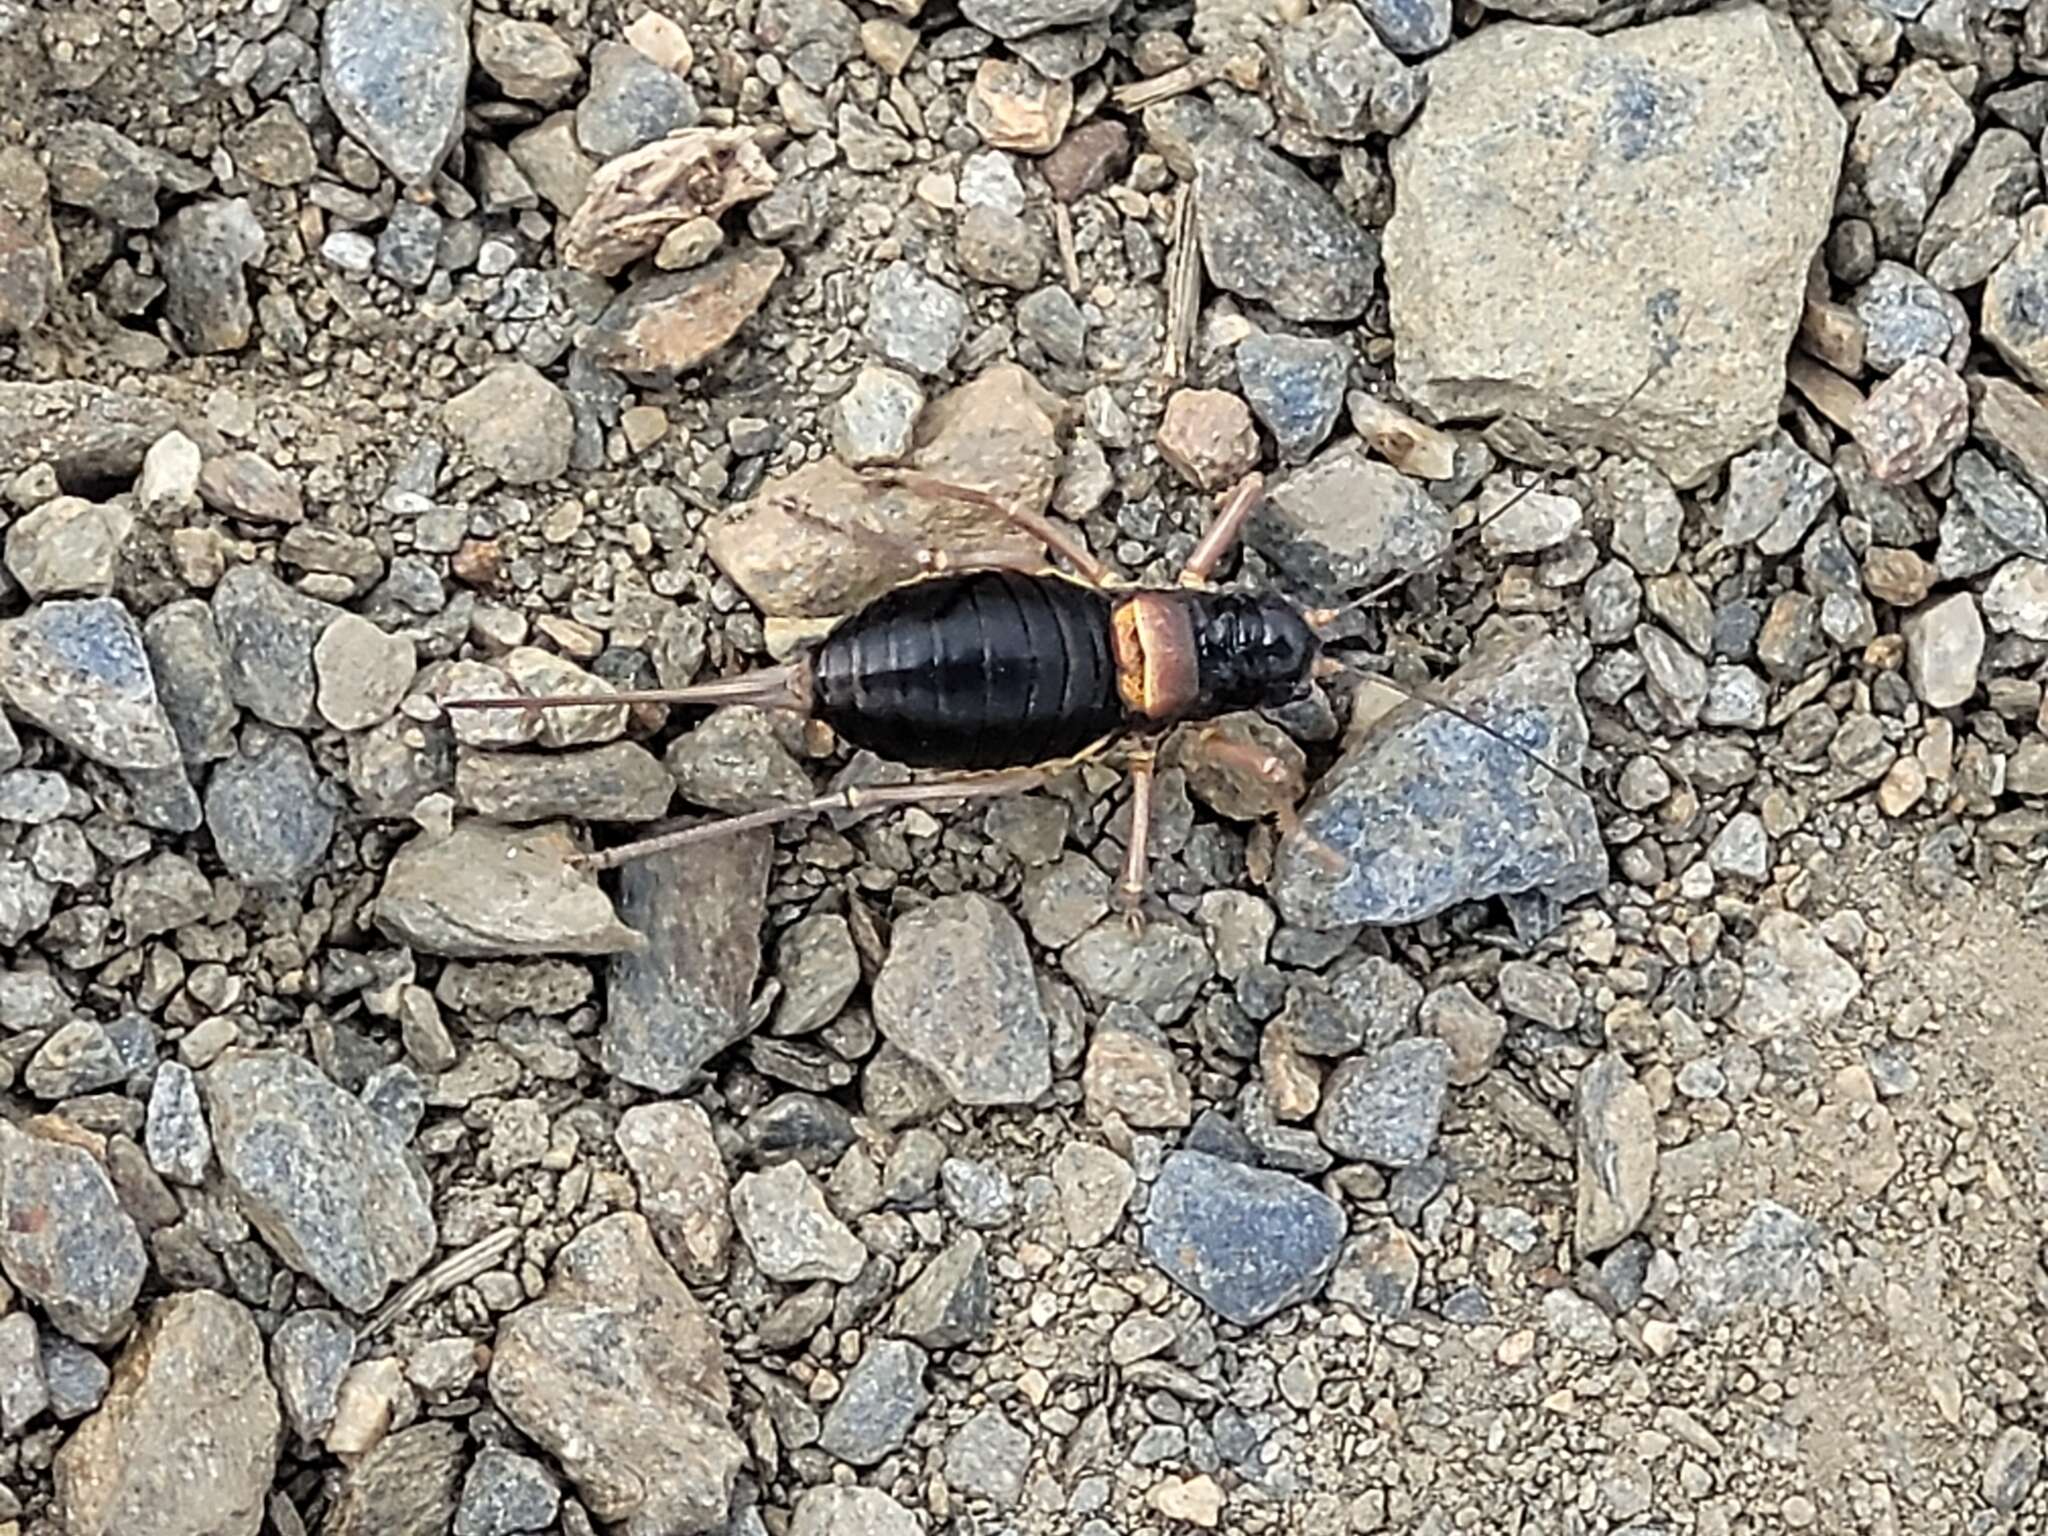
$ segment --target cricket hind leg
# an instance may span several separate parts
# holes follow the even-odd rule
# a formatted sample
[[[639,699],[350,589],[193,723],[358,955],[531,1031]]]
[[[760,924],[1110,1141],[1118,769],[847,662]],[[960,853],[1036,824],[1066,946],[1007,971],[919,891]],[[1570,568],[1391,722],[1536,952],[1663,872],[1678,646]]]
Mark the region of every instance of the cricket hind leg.
[[[982,799],[1024,792],[1042,785],[1051,775],[1049,768],[1035,767],[985,773],[961,774],[896,785],[857,785],[804,800],[724,817],[577,857],[576,863],[591,870],[609,869],[645,857],[717,838],[839,811],[857,811],[953,800]]]
[[[1038,541],[1065,562],[1087,584],[1100,588],[1115,584],[1117,575],[1109,566],[1045,516],[1009,504],[985,491],[909,470],[871,470],[862,477],[876,483],[894,485],[934,500],[949,499],[988,510]],[[954,569],[966,568],[971,562],[995,563],[990,556],[948,557],[938,551],[919,550],[919,563]]]

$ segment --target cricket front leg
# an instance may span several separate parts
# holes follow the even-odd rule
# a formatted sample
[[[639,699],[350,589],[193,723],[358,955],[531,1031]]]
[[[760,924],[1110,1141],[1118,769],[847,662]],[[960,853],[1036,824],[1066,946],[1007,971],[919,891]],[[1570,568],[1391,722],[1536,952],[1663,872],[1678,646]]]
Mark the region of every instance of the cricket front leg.
[[[1245,526],[1263,496],[1263,479],[1256,471],[1242,478],[1226,496],[1217,515],[1196,545],[1178,579],[1181,586],[1198,587],[1205,585],[1230,549],[1237,543]]]

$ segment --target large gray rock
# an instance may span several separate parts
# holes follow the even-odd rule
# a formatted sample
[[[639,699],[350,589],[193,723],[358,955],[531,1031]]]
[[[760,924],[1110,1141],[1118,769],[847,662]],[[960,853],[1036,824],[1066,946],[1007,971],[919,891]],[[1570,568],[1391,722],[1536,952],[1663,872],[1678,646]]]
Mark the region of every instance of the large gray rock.
[[[644,937],[646,947],[619,954],[611,963],[606,1015],[600,1040],[601,1062],[608,1073],[655,1092],[672,1094],[689,1084],[713,1058],[747,1034],[753,988],[759,973],[772,838],[763,830],[716,838],[698,845],[628,863],[618,871],[620,911],[625,923]]]
[[[178,743],[158,696],[141,633],[127,609],[114,598],[47,601],[19,618],[0,623],[0,701],[84,756],[117,769],[161,770],[180,762]]]
[[[407,185],[428,182],[459,137],[470,59],[469,0],[337,0],[324,11],[322,30],[322,88],[341,125]]]
[[[947,896],[902,918],[894,930],[890,952],[873,986],[874,1017],[882,1034],[936,1074],[958,1104],[979,1105],[1029,1103],[1051,1085],[1050,1036],[1024,934],[1005,908],[981,895]]]
[[[1505,23],[1485,27],[1430,62],[1430,98],[1418,122],[1391,146],[1396,210],[1384,240],[1399,380],[1413,399],[1444,417],[1523,416],[1549,429],[1637,453],[1687,488],[1772,429],[1784,391],[1784,357],[1802,311],[1806,273],[1831,217],[1846,130],[1793,23],[1759,6],[1743,4],[1597,36],[1567,28]]]
[[[244,1213],[282,1260],[324,1287],[342,1305],[361,1313],[379,1304],[392,1284],[412,1278],[436,1252],[437,1229],[421,1175],[410,1165],[383,1122],[306,1059],[286,1052],[234,1049],[209,1066],[201,1081],[219,1164]]]
[[[81,1147],[0,1123],[0,1266],[14,1286],[37,1303],[57,1328],[86,1344],[109,1344],[127,1331],[148,1264],[142,1240],[100,1163]]]
[[[248,1309],[211,1290],[197,1290],[162,1299],[119,1359],[103,1406],[80,1426],[57,1454],[53,1468],[58,1526],[73,1536],[255,1536],[264,1524],[264,1508],[276,1466],[282,1423],[276,1394],[264,1368],[263,1340]]]
[[[1287,1174],[1251,1167],[1202,1152],[1183,1150],[1169,1155],[1150,1194],[1143,1236],[1145,1253],[1168,1277],[1229,1321],[1249,1327],[1318,1294],[1336,1262],[1347,1224],[1341,1207],[1319,1189]]]
[[[1303,805],[1301,830],[1282,840],[1271,894],[1289,921],[1323,928],[1358,922],[1392,925],[1419,921],[1463,902],[1531,892],[1567,902],[1604,886],[1608,865],[1592,800],[1564,774],[1578,774],[1589,731],[1576,691],[1583,644],[1505,625],[1434,694],[1470,719],[1420,701],[1405,702],[1380,719],[1317,785]]]
[[[630,1536],[683,1536],[725,1529],[733,1488],[747,1450],[729,1425],[732,1403],[716,1326],[659,1254],[643,1217],[620,1212],[590,1226],[562,1250],[543,1298],[508,1317],[500,1330],[488,1378],[490,1395],[507,1418],[562,1464],[592,1515]]]
[[[576,849],[558,823],[513,829],[467,820],[443,837],[428,833],[407,844],[391,861],[376,903],[375,921],[388,935],[425,952],[461,958],[518,957],[553,953],[612,954],[637,947],[640,937],[622,923],[594,877],[569,863]]]

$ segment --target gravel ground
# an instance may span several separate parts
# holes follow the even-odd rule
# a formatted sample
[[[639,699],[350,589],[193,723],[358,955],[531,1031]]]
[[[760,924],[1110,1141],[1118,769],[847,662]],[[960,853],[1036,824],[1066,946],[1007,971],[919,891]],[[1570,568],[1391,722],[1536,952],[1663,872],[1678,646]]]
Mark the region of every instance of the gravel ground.
[[[929,1534],[1982,1532],[2042,1531],[2047,1103],[2048,603],[2048,8],[1895,0],[1736,6],[1237,0],[766,0],[701,4],[0,0],[0,1536],[907,1536]],[[779,662],[942,551],[1030,550],[1001,515],[869,473],[904,467],[1054,520],[1133,579],[1170,582],[1227,488],[1258,470],[1268,493],[1223,579],[1345,613],[1334,673],[1305,702],[1220,723],[1283,764],[1263,779],[1188,731],[1162,753],[1142,930],[1111,899],[1133,818],[1121,774],[1093,761],[1011,800],[799,821],[590,874],[570,858],[684,818],[762,808],[901,773],[782,713],[613,701]],[[588,693],[548,715],[445,710],[451,698]]]

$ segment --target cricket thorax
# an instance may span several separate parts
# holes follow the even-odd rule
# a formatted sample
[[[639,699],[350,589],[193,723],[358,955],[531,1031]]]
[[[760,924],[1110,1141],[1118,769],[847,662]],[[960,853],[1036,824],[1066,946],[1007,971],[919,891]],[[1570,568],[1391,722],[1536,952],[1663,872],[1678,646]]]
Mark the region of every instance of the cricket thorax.
[[[1176,592],[1141,591],[1119,602],[1112,613],[1112,638],[1119,695],[1127,713],[1136,721],[1167,723],[1186,718],[1199,704],[1201,691],[1195,623],[1186,595]]]

